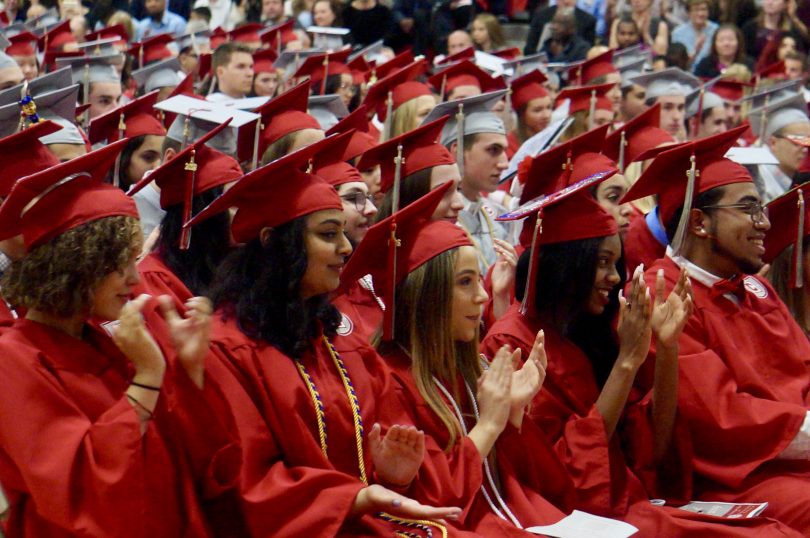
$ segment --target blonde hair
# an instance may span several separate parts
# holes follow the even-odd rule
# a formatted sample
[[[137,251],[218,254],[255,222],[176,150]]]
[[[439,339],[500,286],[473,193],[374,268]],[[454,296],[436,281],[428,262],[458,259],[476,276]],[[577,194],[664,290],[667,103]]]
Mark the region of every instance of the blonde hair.
[[[563,143],[588,131],[588,120],[589,110],[579,110],[571,115],[574,121],[566,129],[564,133],[560,136],[559,143]]]
[[[483,371],[478,352],[478,335],[470,342],[462,343],[453,341],[450,314],[452,309],[455,265],[458,252],[457,248],[438,255],[413,271],[396,288],[394,345],[406,351],[411,359],[411,371],[419,393],[444,424],[449,434],[449,440],[445,450],[449,451],[463,436],[463,431],[457,417],[443,398],[433,378],[443,381],[458,402],[460,396],[457,382],[459,375],[469,384],[474,387]],[[373,339],[379,343],[379,333]]]
[[[135,35],[135,26],[131,15],[124,11],[118,10],[113,13],[108,20],[107,26],[112,26],[120,23],[124,28],[130,39],[131,42]]]
[[[506,40],[504,36],[502,27],[497,18],[492,13],[480,13],[475,18],[473,22],[479,22],[483,24],[487,31],[491,48],[496,50],[505,46]]]
[[[417,122],[418,104],[419,96],[404,103],[394,110],[391,119],[391,138],[395,137],[410,131],[418,127]],[[384,133],[381,136],[381,142],[385,142]]]

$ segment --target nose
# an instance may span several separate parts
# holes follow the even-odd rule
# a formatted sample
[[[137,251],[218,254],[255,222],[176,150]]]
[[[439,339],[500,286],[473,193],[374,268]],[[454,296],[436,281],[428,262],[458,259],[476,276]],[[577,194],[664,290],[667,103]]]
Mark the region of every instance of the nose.
[[[615,286],[619,284],[621,280],[620,276],[616,268],[616,264],[612,264],[610,270],[610,271],[606,277],[606,281],[612,286]]]
[[[131,287],[140,284],[140,274],[134,261],[127,266],[126,271],[126,285]]]
[[[502,171],[506,169],[508,166],[508,159],[505,151],[501,153],[501,154],[498,161],[498,169]]]
[[[340,241],[338,247],[338,252],[341,256],[348,257],[352,252],[352,247],[345,233],[340,233]]]
[[[477,292],[475,298],[476,304],[484,304],[489,298],[488,294],[485,289],[483,284],[483,280],[479,278],[477,288]]]
[[[457,211],[461,211],[464,207],[463,198],[460,191],[456,190],[453,194],[451,202],[451,208]]]
[[[374,216],[378,213],[378,209],[370,199],[367,197],[364,206],[363,215],[370,218]]]
[[[620,212],[620,215],[624,217],[629,218],[632,213],[632,207],[630,203],[624,203],[626,204],[621,204],[619,208]]]

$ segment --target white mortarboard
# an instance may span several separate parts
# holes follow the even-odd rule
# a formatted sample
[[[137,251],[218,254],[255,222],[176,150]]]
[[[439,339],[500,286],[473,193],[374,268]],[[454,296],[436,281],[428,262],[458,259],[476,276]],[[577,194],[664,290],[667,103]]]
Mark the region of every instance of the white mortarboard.
[[[284,70],[284,74],[283,78],[286,80],[292,76],[309,56],[323,54],[324,50],[322,49],[308,49],[310,50],[298,51],[282,51],[273,64],[275,68]]]
[[[313,34],[313,47],[318,47],[330,51],[335,51],[343,47],[343,37],[350,33],[349,28],[340,28],[312,26],[307,28],[307,32]]]
[[[4,50],[3,51],[11,45],[11,43],[7,37],[2,33],[0,33],[0,50]]]
[[[650,61],[652,56],[650,51],[643,49],[641,45],[639,44],[622,49],[614,50],[612,57],[612,63],[618,68],[629,63],[633,63],[641,59],[646,61]]]
[[[753,133],[760,138],[761,143],[781,129],[792,124],[808,122],[807,106],[801,93],[775,99],[766,106],[750,110],[748,117]]]
[[[87,54],[95,56],[102,55],[117,54],[118,52],[114,45],[120,41],[120,37],[110,37],[92,41],[87,41],[76,45],[79,50]]]
[[[251,97],[239,99],[233,99],[218,101],[216,101],[217,105],[227,108],[234,108],[247,111],[253,111],[270,100],[270,97],[263,96],[261,97]]]
[[[206,143],[208,146],[235,157],[240,161],[247,161],[254,155],[256,126],[260,115],[184,95],[177,95],[156,104],[154,108],[179,114],[168,130],[167,137],[187,145],[197,140],[220,124],[232,117],[229,126]],[[184,131],[188,124],[188,133]]]
[[[725,157],[736,163],[743,165],[758,165],[762,164],[779,165],[778,160],[767,146],[757,147],[733,147],[728,150]]]
[[[65,88],[73,84],[71,70],[68,66],[61,69],[44,74],[34,79],[28,83],[28,93],[35,98],[40,95],[55,90]],[[20,100],[22,91],[25,83],[0,91],[0,105],[4,105],[12,103],[16,103]]]
[[[177,46],[179,51],[191,48],[203,46],[210,46],[210,38],[211,32],[207,27],[195,31],[191,30],[190,32],[183,35],[176,40]]]
[[[664,96],[685,96],[700,87],[701,83],[700,79],[676,67],[671,67],[661,71],[650,73],[640,75],[631,79],[633,83],[645,87],[646,91],[646,99],[648,100]]]
[[[475,51],[474,62],[477,66],[488,71],[495,76],[504,75],[506,60],[500,57],[481,51]]]
[[[504,62],[503,67],[504,73],[513,78],[529,72],[535,69],[539,69],[545,74],[548,58],[546,52],[542,52],[530,55]]]
[[[383,40],[379,40],[351,54],[348,59],[347,63],[353,61],[362,55],[368,62],[374,61],[378,65],[388,60],[388,57],[382,53],[382,51],[384,44]]]
[[[507,90],[498,90],[483,94],[456,100],[440,103],[429,113],[423,121],[423,125],[447,115],[450,116],[442,129],[440,143],[449,148],[453,141],[457,141],[456,160],[463,177],[463,137],[468,135],[486,133],[506,134],[506,129],[502,120],[492,109],[498,101],[502,99]],[[462,121],[461,128],[458,121]]]
[[[4,69],[10,67],[18,66],[17,62],[10,56],[4,52],[0,50],[0,69]]]
[[[759,108],[764,106],[768,102],[774,102],[801,92],[802,80],[790,80],[788,81],[782,81],[762,89],[743,98],[742,101],[750,104],[751,108]]]
[[[77,84],[83,84],[101,82],[120,82],[121,78],[119,73],[112,64],[114,62],[121,58],[122,55],[118,53],[94,56],[61,58],[57,58],[56,63],[58,69],[64,66],[70,66],[72,71],[73,82]]]
[[[339,95],[335,94],[330,94],[319,96],[310,96],[308,100],[308,113],[316,119],[321,126],[321,128],[325,131],[337,124],[339,120],[347,116],[350,113]]]
[[[5,37],[9,38],[14,36],[25,31],[28,31],[23,22],[15,22],[3,28],[2,32]]]
[[[724,106],[724,100],[718,95],[710,91],[699,88],[686,96],[686,111],[685,116],[687,119],[696,116],[700,110],[702,115],[703,112],[716,107],[720,107]],[[703,93],[702,104],[700,100],[701,91]]]
[[[618,67],[622,81],[620,86],[623,88],[628,88],[634,85],[632,79],[644,73],[646,61],[645,59],[640,59],[630,62]]]
[[[170,58],[157,62],[153,63],[141,69],[132,72],[132,76],[135,80],[139,88],[143,88],[146,94],[154,90],[169,87],[176,87],[181,82],[181,78],[179,74],[180,66],[180,61],[176,58]]]
[[[54,26],[61,23],[59,12],[56,8],[50,8],[45,13],[23,23],[26,28],[40,35]]]

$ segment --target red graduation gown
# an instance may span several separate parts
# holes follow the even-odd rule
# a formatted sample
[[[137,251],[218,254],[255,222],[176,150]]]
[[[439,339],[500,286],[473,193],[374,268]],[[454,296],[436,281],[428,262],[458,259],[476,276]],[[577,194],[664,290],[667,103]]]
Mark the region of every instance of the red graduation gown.
[[[134,291],[134,297],[142,293],[147,293],[155,297],[162,295],[168,295],[174,300],[178,309],[182,309],[185,302],[193,297],[192,293],[164,262],[157,252],[151,252],[138,263],[138,269],[141,281]]]
[[[212,354],[209,369],[221,383],[234,410],[245,455],[240,487],[242,509],[252,537],[345,536],[391,536],[398,527],[369,515],[353,522],[346,520],[357,493],[365,486],[359,478],[359,464],[352,410],[342,381],[326,347],[320,338],[313,340],[313,349],[300,359],[318,392],[324,408],[328,457],[322,452],[312,397],[293,360],[272,346],[247,336],[239,329],[235,320],[224,317],[221,310],[216,317],[212,334]],[[366,432],[375,423],[380,405],[385,405],[391,374],[372,348],[340,353],[357,395]],[[369,450],[364,442],[365,467],[370,480],[373,475]]]
[[[639,528],[639,536],[707,536],[751,536],[753,528],[763,536],[792,536],[792,532],[781,525],[763,518],[740,520],[726,520],[666,507],[654,507],[648,501],[649,496],[642,482],[626,464],[618,435],[607,439],[603,420],[595,406],[599,391],[589,360],[579,348],[556,331],[538,320],[520,314],[518,304],[514,306],[490,331],[482,344],[484,354],[493,355],[504,343],[521,350],[526,358],[539,329],[545,330],[545,346],[548,359],[547,375],[543,387],[532,404],[531,417],[554,444],[577,488],[579,508],[603,516],[620,518]],[[682,483],[669,485],[670,490],[684,489],[683,495],[688,495],[689,481],[688,472],[670,473]],[[683,465],[681,454],[688,451],[688,446],[678,446],[669,454],[671,462],[677,466]],[[637,420],[639,427],[651,425]],[[652,438],[646,432],[644,438]]]
[[[81,341],[50,327],[23,318],[0,335],[0,475],[0,479],[12,505],[9,519],[5,525],[7,536],[65,537],[80,536],[109,537],[198,537],[213,536],[200,505],[200,498],[212,498],[237,484],[241,450],[232,435],[233,425],[229,410],[216,385],[209,378],[201,392],[180,368],[167,371],[153,418],[142,436],[136,413],[124,394],[134,370],[106,335],[87,326],[88,337]]]
[[[349,351],[365,345],[369,345],[371,338],[382,324],[384,312],[373,292],[360,285],[359,281],[354,281],[341,294],[333,299],[332,304],[342,313],[342,321],[334,341],[335,346],[341,351],[345,350]]]
[[[407,493],[423,503],[442,506],[460,506],[465,510],[457,525],[486,536],[530,536],[509,522],[504,521],[492,510],[481,491],[484,482],[490,496],[500,509],[484,474],[482,460],[472,441],[465,437],[448,452],[444,450],[449,440],[449,435],[443,423],[420,394],[412,375],[410,358],[403,352],[397,351],[385,357],[394,374],[394,389],[398,399],[398,405],[384,408],[390,423],[411,422],[426,435],[426,458],[418,476]],[[506,503],[523,526],[544,525],[556,522],[573,509],[573,485],[549,444],[534,424],[527,420],[519,431],[509,424],[499,438],[494,449],[497,459],[497,468],[492,469]],[[466,417],[473,417],[473,410],[464,397],[460,410]],[[467,422],[468,429],[474,427],[474,421]]]
[[[645,217],[632,219],[623,246],[625,264],[628,275],[632,275],[636,268],[643,263],[647,268],[651,265],[658,259],[663,257],[666,252],[666,245],[662,245],[652,234],[647,225]]]
[[[700,498],[708,500],[751,501],[769,501],[765,515],[784,522],[801,531],[805,536],[810,535],[810,462],[775,460],[794,438],[810,406],[810,342],[768,282],[755,276],[747,276],[743,301],[738,306],[724,296],[712,298],[710,289],[693,279],[695,312],[687,324],[680,340],[679,368],[680,372],[679,399],[680,414],[685,419],[693,439],[696,492]],[[668,257],[658,261],[647,270],[647,278],[653,278],[659,268],[663,268],[668,289],[674,287],[680,268]]]

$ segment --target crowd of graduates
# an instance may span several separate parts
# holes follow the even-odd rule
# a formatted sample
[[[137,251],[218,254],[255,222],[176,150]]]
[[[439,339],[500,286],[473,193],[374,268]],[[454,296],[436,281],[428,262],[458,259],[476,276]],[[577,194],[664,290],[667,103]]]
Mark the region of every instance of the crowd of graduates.
[[[654,32],[626,40],[613,4],[592,31],[612,47],[585,42],[581,57],[560,59],[563,32],[589,21],[565,1],[535,8],[527,50],[505,47],[496,15],[469,15],[470,30],[445,34],[446,51],[425,39],[391,40],[392,31],[364,33],[324,18],[315,1],[310,18],[284,15],[283,3],[186,3],[181,17],[163,0],[136,5],[60,3],[61,13],[37,2],[25,11],[9,1],[0,20],[0,454],[0,534],[10,537],[554,536],[588,536],[587,525],[614,536],[810,536],[810,215],[807,209],[810,129],[801,65],[797,76],[777,31],[768,33],[763,51],[780,50],[765,66],[719,51],[723,31],[743,37],[733,24],[716,26],[710,53],[699,59],[710,2],[691,0],[683,7],[696,29],[670,32],[695,44],[680,67],[670,53],[669,15],[645,20]],[[791,39],[800,44],[806,31],[790,7]],[[769,0],[754,19],[769,29]]]

